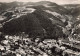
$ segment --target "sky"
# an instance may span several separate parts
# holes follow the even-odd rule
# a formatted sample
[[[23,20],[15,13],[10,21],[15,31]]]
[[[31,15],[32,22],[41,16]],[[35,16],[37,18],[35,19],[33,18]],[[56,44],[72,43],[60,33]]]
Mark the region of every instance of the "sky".
[[[80,0],[0,0],[0,2],[11,2],[15,1],[24,2],[32,2],[45,1],[50,1],[54,2],[58,4],[80,4]]]

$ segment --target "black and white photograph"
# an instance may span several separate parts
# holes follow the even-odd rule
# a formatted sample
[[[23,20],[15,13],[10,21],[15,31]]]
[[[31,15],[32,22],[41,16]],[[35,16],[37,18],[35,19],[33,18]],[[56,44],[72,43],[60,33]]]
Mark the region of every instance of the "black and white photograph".
[[[0,56],[80,56],[80,0],[0,0]]]

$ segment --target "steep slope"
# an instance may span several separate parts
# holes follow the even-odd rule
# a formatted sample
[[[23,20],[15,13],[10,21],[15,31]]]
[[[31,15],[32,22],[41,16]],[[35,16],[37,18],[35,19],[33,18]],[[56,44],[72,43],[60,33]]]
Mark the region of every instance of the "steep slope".
[[[58,19],[54,16],[50,14],[45,12],[46,11],[40,10],[36,10],[32,13],[30,13],[26,15],[24,15],[18,18],[15,18],[4,23],[3,28],[0,30],[2,30],[4,34],[14,35],[21,32],[25,32],[25,33],[29,34],[29,36],[33,37],[31,36],[35,37],[40,36],[45,37],[43,35],[45,30],[46,33],[44,33],[48,36],[45,38],[50,38],[48,37],[52,38],[56,38],[56,39],[60,37],[64,37],[63,36],[62,28],[60,27],[65,27],[64,23],[60,20]]]
[[[53,24],[57,24],[63,27],[65,27],[64,23],[61,20],[52,15],[53,15],[42,10],[37,10],[33,12],[33,13],[36,17],[39,18],[39,20],[43,21],[43,23],[46,22],[46,25],[45,26],[48,24],[49,24],[48,26],[50,26],[50,24],[48,23],[50,20]],[[44,20],[47,20],[47,21]],[[44,27],[44,25],[43,26]],[[47,21],[48,21],[48,22]]]
[[[44,4],[37,5],[33,5],[31,6],[27,5],[26,8],[32,8],[40,10],[38,9],[40,9],[47,12],[47,13],[51,14],[57,18],[58,18],[65,22],[66,20],[70,20],[72,16],[70,14],[69,10],[68,10],[61,6],[57,4],[52,2],[50,2],[46,1],[48,2],[44,1],[42,2],[37,2],[34,4],[38,3],[42,3]],[[55,16],[55,14],[56,14],[56,15]]]
[[[19,18],[12,19],[11,21],[8,21],[3,25],[3,31],[5,34],[14,35],[14,34],[20,33],[20,32],[25,32],[29,34],[38,34],[38,32],[42,31],[42,27],[40,26],[39,20],[34,15],[31,14],[28,14],[27,16],[26,15],[24,15]],[[35,30],[37,33],[35,33]],[[33,33],[34,32],[34,33]]]
[[[45,31],[45,34],[49,37],[53,38],[56,37],[54,38],[63,37],[64,34],[63,33],[62,28],[66,28],[64,27],[66,26],[65,21],[69,19],[65,19],[68,17],[63,15],[65,14],[66,15],[67,15],[66,11],[68,11],[66,9],[60,6],[55,3],[50,2],[46,1],[47,2],[43,1],[45,2],[40,1],[42,2],[38,2],[34,3],[39,5],[36,5],[33,4],[33,6],[28,6],[27,4],[26,9],[29,8],[34,8],[35,10],[35,11],[31,13],[27,13],[27,14],[22,16],[18,18],[13,18],[12,20],[12,17],[9,21],[8,19],[7,22],[5,22],[3,26],[3,30],[2,31],[6,34],[12,35],[16,34],[20,32],[26,32],[28,34],[35,36],[44,34]]]

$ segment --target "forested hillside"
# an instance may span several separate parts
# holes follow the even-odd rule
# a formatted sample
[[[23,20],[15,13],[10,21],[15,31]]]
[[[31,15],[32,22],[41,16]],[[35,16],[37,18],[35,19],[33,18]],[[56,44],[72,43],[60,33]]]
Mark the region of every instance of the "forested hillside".
[[[80,55],[80,8],[79,4],[77,5],[72,4],[70,5],[71,4],[63,5],[59,5],[53,2],[47,1],[41,1],[39,2],[18,2],[4,3],[0,3],[0,53],[1,53],[0,55],[5,56],[58,56],[56,55],[61,56],[76,56]]]

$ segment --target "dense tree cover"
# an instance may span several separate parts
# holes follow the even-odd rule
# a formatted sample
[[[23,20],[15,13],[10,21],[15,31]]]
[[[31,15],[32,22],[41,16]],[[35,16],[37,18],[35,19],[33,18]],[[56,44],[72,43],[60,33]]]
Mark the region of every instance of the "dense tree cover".
[[[78,25],[80,24],[80,21],[78,20],[73,20],[73,18],[75,18],[76,19],[79,15],[80,14],[78,10],[79,9],[69,10],[69,11],[65,8],[56,4],[56,3],[42,1],[40,2],[34,3],[30,3],[34,6],[30,6],[28,7],[27,5],[26,9],[29,8],[34,8],[35,10],[34,12],[25,14],[25,15],[19,14],[18,16],[20,15],[20,17],[17,17],[12,18],[13,13],[8,13],[4,15],[4,16],[8,17],[4,20],[2,21],[0,21],[1,24],[2,22],[2,27],[0,24],[0,53],[1,51],[4,56],[29,56],[27,55],[32,56],[30,55],[37,56],[54,56],[52,55],[56,56],[58,55],[61,56],[68,56],[69,53],[65,51],[67,51],[67,49],[70,53],[73,52],[72,54],[76,53],[76,51],[80,52],[80,50],[79,45],[80,47],[79,41],[76,40],[79,40],[80,36],[80,29]],[[12,2],[13,5],[10,6],[15,7],[16,7],[16,4],[18,3]],[[49,10],[49,12],[53,12],[54,14],[46,12],[46,10]],[[46,4],[44,3],[50,3],[48,4],[47,5],[47,6],[42,4]],[[15,11],[14,14],[17,13],[17,14],[19,13]],[[58,15],[57,17],[55,14],[55,13]],[[24,12],[24,11],[25,10],[21,11]],[[71,51],[71,52],[69,51],[70,49]],[[72,20],[74,21],[69,21]],[[70,14],[69,12],[70,10]],[[3,11],[2,13],[4,13]],[[73,17],[74,15],[75,17]],[[67,17],[67,21],[66,19]],[[62,20],[63,19],[65,20]],[[32,41],[33,40],[35,41]]]
[[[7,33],[7,34],[15,34],[19,32],[26,32],[26,33],[30,33],[34,31],[35,32],[36,29],[36,32],[40,32],[40,29],[42,31],[42,27],[40,26],[40,24],[38,20],[34,15],[31,14],[28,14],[27,16],[26,15],[22,16],[20,18],[16,18],[11,20],[11,21],[7,22],[3,25],[3,31],[4,31],[4,33]],[[38,31],[39,30],[39,31]]]
[[[61,37],[63,37],[63,33],[61,27],[57,26],[59,25],[63,27],[65,26],[63,22],[58,19],[50,14],[49,14],[45,12],[40,10],[38,12],[37,10],[32,13],[30,13],[26,15],[24,15],[18,18],[15,18],[4,23],[3,26],[2,30],[4,34],[14,35],[21,32],[24,32],[30,35],[31,36],[35,37],[39,36],[44,37],[43,34],[44,36],[44,32],[47,32],[45,34],[48,36],[45,38],[58,38],[58,36]],[[48,18],[52,17],[53,19],[53,21],[52,21]]]

